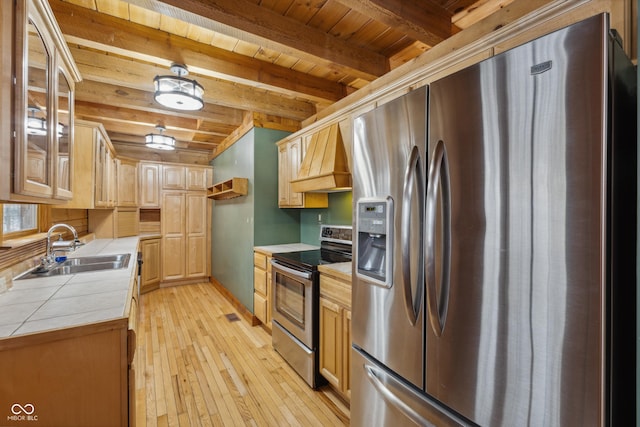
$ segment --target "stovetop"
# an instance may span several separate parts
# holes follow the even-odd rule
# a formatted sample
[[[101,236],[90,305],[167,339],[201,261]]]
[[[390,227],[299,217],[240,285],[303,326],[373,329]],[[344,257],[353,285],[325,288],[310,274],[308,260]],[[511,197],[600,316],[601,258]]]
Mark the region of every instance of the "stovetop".
[[[311,271],[317,271],[317,265],[341,262],[349,262],[352,260],[351,245],[351,226],[330,226],[322,225],[320,236],[321,245],[320,249],[280,253],[274,253],[273,258],[285,264]]]

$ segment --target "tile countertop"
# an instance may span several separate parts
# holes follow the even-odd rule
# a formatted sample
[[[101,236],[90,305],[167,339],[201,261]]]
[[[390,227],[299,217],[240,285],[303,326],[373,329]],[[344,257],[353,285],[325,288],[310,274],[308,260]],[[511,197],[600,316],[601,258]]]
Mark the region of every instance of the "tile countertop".
[[[254,251],[260,252],[265,254],[269,256],[275,253],[295,252],[300,251],[321,249],[319,248],[321,247],[302,243],[291,243],[289,244],[285,244],[262,246],[255,246]]]
[[[126,315],[125,311],[130,298],[129,294],[132,282],[137,274],[137,258],[138,236],[115,239],[96,239],[68,254],[68,258],[86,256],[131,253],[128,268],[21,280],[14,280],[12,289],[0,294],[0,339],[30,333],[82,325],[120,318]]]
[[[318,266],[318,270],[319,270],[321,274],[326,274],[343,280],[351,284],[352,272],[352,262],[343,262],[341,263],[323,264]]]

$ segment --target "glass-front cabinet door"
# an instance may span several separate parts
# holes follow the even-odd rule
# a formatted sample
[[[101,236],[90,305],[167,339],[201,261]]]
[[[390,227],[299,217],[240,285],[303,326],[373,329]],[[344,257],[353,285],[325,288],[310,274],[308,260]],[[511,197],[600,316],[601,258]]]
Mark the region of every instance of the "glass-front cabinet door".
[[[0,198],[8,200],[44,202],[72,198],[71,178],[73,161],[72,156],[74,86],[81,78],[47,0],[16,0],[14,4],[15,31],[13,35],[15,50],[14,60],[15,78],[14,104],[12,109],[13,135],[13,151],[11,155],[12,183],[0,185]]]
[[[69,80],[63,70],[59,67],[58,71],[57,82],[58,89],[57,94],[57,120],[55,128],[56,130],[54,138],[57,142],[56,163],[55,161],[56,172],[55,176],[56,180],[55,194],[56,198],[72,199],[71,176],[73,169],[73,160],[71,156],[73,139],[73,92]]]
[[[29,18],[26,27],[23,52],[27,67],[22,72],[23,84],[18,86],[22,91],[23,99],[17,99],[18,103],[22,100],[22,104],[15,113],[22,115],[22,120],[17,120],[16,144],[14,168],[14,191],[19,194],[37,196],[53,196],[51,163],[53,143],[52,135],[50,131],[52,121],[50,91],[52,77],[50,73],[54,59],[51,53],[51,43],[40,28],[44,26],[37,17]]]

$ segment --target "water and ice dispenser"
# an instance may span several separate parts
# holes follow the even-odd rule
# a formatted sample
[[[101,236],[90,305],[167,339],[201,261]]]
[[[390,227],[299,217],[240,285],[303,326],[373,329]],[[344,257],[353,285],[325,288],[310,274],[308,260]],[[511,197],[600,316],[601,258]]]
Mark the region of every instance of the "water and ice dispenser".
[[[356,274],[368,281],[385,286],[390,286],[392,282],[393,242],[393,202],[391,198],[384,199],[362,199],[357,202],[357,215],[356,224],[357,240],[356,257],[357,267]]]

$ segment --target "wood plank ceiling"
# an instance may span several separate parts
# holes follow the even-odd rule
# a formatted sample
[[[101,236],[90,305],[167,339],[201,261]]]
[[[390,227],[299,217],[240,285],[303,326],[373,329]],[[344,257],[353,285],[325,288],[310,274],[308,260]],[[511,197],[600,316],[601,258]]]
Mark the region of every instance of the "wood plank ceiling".
[[[155,154],[144,146],[144,135],[153,132],[156,125],[161,123],[178,141],[178,152],[212,156],[217,146],[238,137],[246,123],[268,123],[268,127],[296,130],[302,121],[446,39],[509,4],[512,0],[129,0],[48,0],[84,79],[76,88],[76,117],[103,123],[118,152],[141,158],[152,158]],[[169,110],[153,100],[153,77],[172,73],[168,70],[172,63],[186,64],[190,72],[189,77],[197,80],[204,88],[204,109],[192,112]]]

